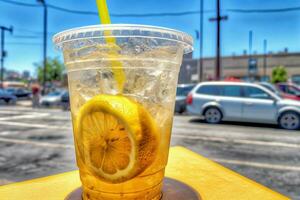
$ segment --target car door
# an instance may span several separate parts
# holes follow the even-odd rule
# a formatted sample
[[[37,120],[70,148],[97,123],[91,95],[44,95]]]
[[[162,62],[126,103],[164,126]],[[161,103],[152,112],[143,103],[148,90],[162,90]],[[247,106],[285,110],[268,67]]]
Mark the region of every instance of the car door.
[[[242,116],[242,102],[243,98],[242,95],[241,86],[237,85],[221,85],[223,86],[219,86],[220,94],[220,98],[217,99],[217,101],[220,105],[223,110],[223,116],[225,120],[239,120]]]
[[[242,110],[242,114],[243,120],[251,122],[276,122],[277,116],[277,109],[276,102],[272,96],[268,93],[260,88],[253,86],[244,86],[243,89],[244,100]]]

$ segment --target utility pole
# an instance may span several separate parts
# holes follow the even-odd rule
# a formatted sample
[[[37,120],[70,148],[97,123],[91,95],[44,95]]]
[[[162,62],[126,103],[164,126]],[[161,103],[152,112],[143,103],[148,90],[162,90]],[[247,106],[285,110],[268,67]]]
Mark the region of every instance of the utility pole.
[[[265,79],[267,75],[266,69],[267,71],[267,42],[266,38],[263,42],[264,55],[263,60],[263,67],[264,71],[263,72]]]
[[[204,0],[200,0],[200,33],[199,40],[200,46],[199,51],[200,49],[199,63],[200,61],[199,66],[199,82],[202,82],[203,80],[203,14],[204,4]]]
[[[252,45],[253,31],[249,31],[249,58],[253,57],[252,56]]]
[[[220,16],[220,0],[218,0],[216,1],[217,5],[217,9],[216,18],[211,18],[208,20],[213,21],[217,21],[217,33],[216,52],[216,71],[215,78],[216,80],[220,80],[221,76],[221,61],[220,63],[221,50],[220,46],[221,40],[220,36],[221,32],[220,27],[222,19],[223,20],[227,20],[228,18],[228,16]]]
[[[47,9],[47,5],[45,1],[46,0],[37,0],[37,2],[41,3],[44,9],[43,26],[43,64],[44,62],[43,71],[43,87],[42,94],[45,94],[45,91],[47,79],[46,77],[47,71],[46,64],[47,66],[47,16],[48,14]]]
[[[3,86],[4,80],[4,58],[6,57],[6,53],[4,49],[5,39],[5,31],[7,31],[11,33],[12,35],[13,31],[13,27],[8,28],[3,26],[0,26],[1,32],[1,53],[0,51],[1,55],[1,88],[5,87]]]

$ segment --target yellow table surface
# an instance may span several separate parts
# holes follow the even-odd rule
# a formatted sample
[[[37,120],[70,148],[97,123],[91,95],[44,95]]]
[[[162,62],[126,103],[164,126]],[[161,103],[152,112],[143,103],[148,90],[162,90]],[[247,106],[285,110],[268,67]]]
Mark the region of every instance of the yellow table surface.
[[[170,150],[169,161],[166,170],[166,176],[179,180],[189,185],[197,191],[198,191],[203,200],[261,200],[278,200],[289,199],[289,198],[267,188],[216,163],[204,157],[182,147],[172,147]],[[0,187],[0,200],[62,200],[72,191],[81,185],[79,177],[78,170],[65,173],[7,185]]]

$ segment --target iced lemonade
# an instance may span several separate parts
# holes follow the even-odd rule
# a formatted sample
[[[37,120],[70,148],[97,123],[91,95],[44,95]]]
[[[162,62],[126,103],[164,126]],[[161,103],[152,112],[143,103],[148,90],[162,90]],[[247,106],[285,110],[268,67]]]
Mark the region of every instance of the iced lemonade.
[[[131,25],[102,25],[82,28],[64,32],[55,36],[54,41],[64,52],[64,58],[68,73],[71,108],[77,164],[79,168],[83,191],[83,199],[95,200],[102,199],[108,200],[125,199],[160,199],[165,167],[167,163],[173,114],[177,80],[183,53],[191,51],[191,38],[185,34],[172,30],[154,27]],[[108,43],[104,33],[108,29],[116,40],[116,44]],[[116,76],[122,70],[124,78],[121,87]],[[119,56],[111,56],[113,52],[117,52]]]

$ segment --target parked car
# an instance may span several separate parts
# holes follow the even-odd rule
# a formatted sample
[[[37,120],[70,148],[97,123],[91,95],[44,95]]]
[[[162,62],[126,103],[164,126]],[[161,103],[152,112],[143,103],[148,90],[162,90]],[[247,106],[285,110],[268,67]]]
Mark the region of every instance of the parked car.
[[[0,89],[0,101],[4,101],[5,103],[10,104],[8,103],[14,104],[16,103],[17,97],[13,95],[2,89]]]
[[[61,100],[62,109],[65,110],[69,110],[70,108],[69,96],[69,92],[64,92],[66,93],[62,95]]]
[[[273,92],[257,84],[251,83],[218,82],[205,82],[197,85],[190,93],[187,98],[187,111],[192,114],[203,116],[208,123],[220,123],[222,120],[227,121],[238,121],[262,123],[279,124],[282,128],[289,129],[298,129],[300,126],[300,102],[292,100],[284,99]]]
[[[46,107],[55,106],[59,106],[61,105],[61,101],[62,97],[66,92],[65,90],[60,90],[58,91],[50,92],[50,93],[42,97],[41,97],[40,101],[40,105],[43,106],[48,106]]]
[[[32,93],[28,90],[21,88],[6,88],[5,90],[9,93],[16,96],[18,98],[27,98],[27,99],[31,98]]]
[[[295,95],[289,94],[281,91],[276,87],[272,84],[267,82],[262,82],[258,84],[270,90],[280,96],[285,99],[297,100],[300,101],[300,97]]]
[[[185,112],[186,108],[186,98],[188,94],[193,88],[196,85],[194,84],[179,84],[177,87],[176,97],[175,108],[175,112],[180,113],[181,113]]]
[[[291,83],[279,83],[276,85],[279,90],[285,93],[299,97],[300,97],[300,87],[299,89],[298,85]]]

